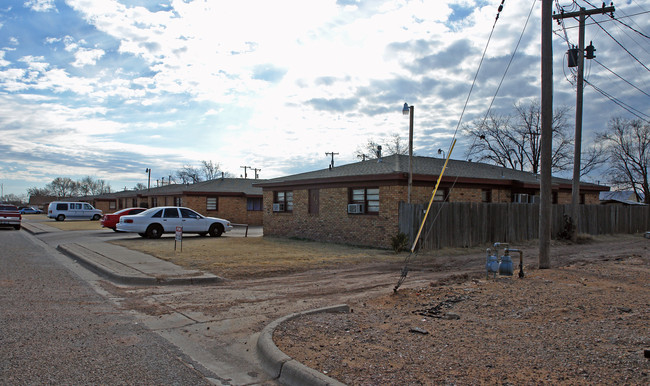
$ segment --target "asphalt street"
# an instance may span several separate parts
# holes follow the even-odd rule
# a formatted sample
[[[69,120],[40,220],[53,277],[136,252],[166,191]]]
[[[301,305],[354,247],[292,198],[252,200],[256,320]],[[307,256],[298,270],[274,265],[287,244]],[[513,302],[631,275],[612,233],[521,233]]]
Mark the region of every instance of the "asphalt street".
[[[0,229],[0,383],[8,385],[27,384],[179,384],[186,385],[219,384],[224,381],[194,362],[173,345],[138,322],[132,315],[116,308],[113,302],[97,293],[90,284],[67,266],[71,261],[24,231]]]

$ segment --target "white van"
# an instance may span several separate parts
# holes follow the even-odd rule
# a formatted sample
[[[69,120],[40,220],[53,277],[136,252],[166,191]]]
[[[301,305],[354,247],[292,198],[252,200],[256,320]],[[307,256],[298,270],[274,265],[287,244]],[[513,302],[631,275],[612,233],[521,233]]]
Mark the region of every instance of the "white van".
[[[88,219],[96,221],[102,217],[102,211],[94,208],[92,205],[84,202],[66,202],[56,201],[49,204],[48,210],[47,214],[49,218],[53,218],[57,221],[63,221],[67,218],[74,219]]]

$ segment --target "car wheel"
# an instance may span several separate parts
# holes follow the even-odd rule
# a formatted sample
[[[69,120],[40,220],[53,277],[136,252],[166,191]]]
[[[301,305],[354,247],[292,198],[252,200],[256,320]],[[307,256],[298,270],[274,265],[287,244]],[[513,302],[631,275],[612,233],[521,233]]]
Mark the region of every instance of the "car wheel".
[[[92,218],[92,221],[97,221],[102,217],[98,214],[95,214]]]
[[[209,231],[211,237],[220,237],[223,232],[223,226],[220,224],[212,224]]]
[[[203,237],[207,235],[207,232],[202,232],[198,233],[199,236]]]
[[[21,225],[14,225],[14,229],[16,230],[20,230],[21,229]]]
[[[143,237],[147,237],[147,234],[145,233],[138,233],[139,236],[145,238]]]
[[[63,214],[59,214],[56,218],[56,221],[63,221],[65,220],[65,216]]]
[[[110,228],[115,232],[120,232],[115,228],[117,227],[112,227],[114,228]]]
[[[149,238],[153,239],[157,239],[161,237],[163,233],[163,227],[158,224],[151,224],[147,229],[146,233]]]

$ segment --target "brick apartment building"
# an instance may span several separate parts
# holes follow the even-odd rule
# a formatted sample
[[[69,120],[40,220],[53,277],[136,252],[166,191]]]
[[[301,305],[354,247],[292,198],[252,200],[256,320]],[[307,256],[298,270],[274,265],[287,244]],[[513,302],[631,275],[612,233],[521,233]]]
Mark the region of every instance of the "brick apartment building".
[[[393,155],[379,160],[371,160],[253,183],[263,190],[263,212],[264,234],[367,246],[389,247],[391,238],[398,233],[399,202],[407,202],[408,190],[409,156]],[[539,201],[540,182],[537,175],[487,164],[450,160],[435,198],[435,201],[503,203],[513,202],[534,203]],[[428,204],[436,182],[444,164],[444,159],[425,157],[413,157],[413,179],[411,197],[411,203]],[[563,204],[571,202],[571,180],[552,178],[553,203]],[[599,204],[599,191],[608,191],[609,187],[584,182],[581,186],[581,202],[588,204]]]
[[[193,184],[172,184],[148,189],[118,192],[85,198],[82,200],[90,202],[105,213],[112,213],[118,210],[131,207],[184,206],[195,210],[203,215],[227,219],[233,223],[238,223],[258,226],[262,224],[263,215],[262,208],[262,189],[251,184],[262,180],[257,180],[237,178],[222,178]]]

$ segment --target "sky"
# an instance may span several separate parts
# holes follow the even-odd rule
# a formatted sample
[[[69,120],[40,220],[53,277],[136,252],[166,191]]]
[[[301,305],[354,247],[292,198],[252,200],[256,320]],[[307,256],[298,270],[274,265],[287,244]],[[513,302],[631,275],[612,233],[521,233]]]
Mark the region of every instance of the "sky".
[[[499,1],[445,0],[428,1],[304,0],[1,0],[0,5],[0,179],[3,194],[24,195],[29,187],[41,188],[57,177],[104,179],[116,191],[146,183],[150,167],[152,183],[187,165],[197,166],[204,160],[217,163],[233,176],[243,175],[242,165],[258,169],[262,179],[327,168],[334,152],[336,165],[359,161],[354,152],[371,138],[380,143],[396,133],[406,142],[410,123],[402,113],[404,102],[414,106],[414,151],[421,156],[439,156],[438,148],[448,152],[454,136],[458,141],[450,158],[466,160],[469,141],[456,127],[484,116],[490,104],[494,113],[512,113],[514,103],[527,103],[540,97],[540,1],[506,1],[498,14]],[[643,114],[650,114],[650,72],[644,65],[650,64],[650,0],[632,0],[615,3],[615,15],[632,29],[599,14],[588,20],[585,39],[594,43],[598,64],[590,60],[586,65],[585,79]],[[578,44],[578,21],[566,18],[564,27],[553,24],[554,105],[574,107],[576,98],[565,56],[567,41]],[[582,147],[589,145],[612,117],[636,118],[631,114],[586,85]],[[476,72],[491,34],[480,72]],[[570,11],[571,1],[558,1]],[[504,71],[512,57],[512,63],[504,79]],[[519,50],[511,56],[520,37]],[[586,1],[577,4],[592,9]]]

